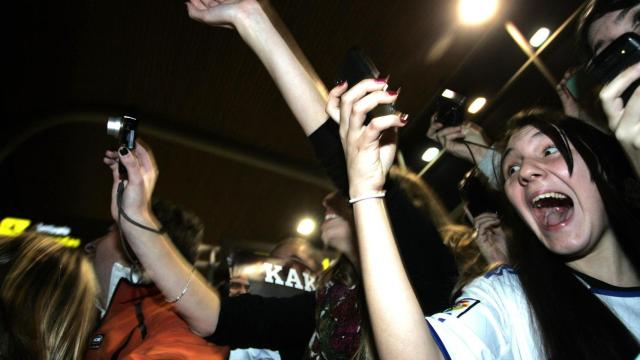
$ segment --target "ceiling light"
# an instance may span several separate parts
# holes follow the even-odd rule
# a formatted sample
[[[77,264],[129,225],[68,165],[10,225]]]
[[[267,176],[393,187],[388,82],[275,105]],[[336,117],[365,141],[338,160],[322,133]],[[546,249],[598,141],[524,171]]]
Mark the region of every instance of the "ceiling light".
[[[424,152],[421,158],[422,160],[426,162],[430,162],[434,160],[438,155],[440,151],[438,148],[434,147],[430,147]]]
[[[303,218],[298,224],[297,229],[296,229],[299,234],[305,236],[307,236],[311,234],[315,231],[316,225],[315,221],[309,218]]]
[[[479,98],[474,99],[472,103],[469,106],[467,110],[470,114],[475,114],[481,110],[485,105],[487,101],[486,98],[482,97],[477,97]]]
[[[461,23],[468,25],[475,25],[483,23],[492,17],[496,12],[498,5],[498,0],[459,0],[458,5],[458,12]]]
[[[532,47],[536,48],[543,44],[548,38],[550,34],[550,30],[548,28],[542,27],[536,31],[534,35],[530,38],[529,42]]]
[[[453,90],[446,89],[442,92],[441,96],[446,98],[453,99],[455,96],[455,92],[451,91]]]

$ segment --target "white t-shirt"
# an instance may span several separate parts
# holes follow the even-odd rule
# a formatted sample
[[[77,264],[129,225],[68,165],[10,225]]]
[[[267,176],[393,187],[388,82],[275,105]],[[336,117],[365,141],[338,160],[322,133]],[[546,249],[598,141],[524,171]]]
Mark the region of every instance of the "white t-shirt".
[[[513,269],[506,266],[502,266],[476,279],[463,289],[462,295],[458,298],[456,304],[451,308],[427,318],[432,334],[445,358],[458,359],[543,359],[535,323],[531,317],[529,308],[518,278]],[[584,284],[617,315],[635,337],[640,341],[640,289],[603,289]]]
[[[248,348],[246,349],[235,349],[231,351],[229,356],[229,360],[281,360],[279,352],[267,349],[260,349]]]

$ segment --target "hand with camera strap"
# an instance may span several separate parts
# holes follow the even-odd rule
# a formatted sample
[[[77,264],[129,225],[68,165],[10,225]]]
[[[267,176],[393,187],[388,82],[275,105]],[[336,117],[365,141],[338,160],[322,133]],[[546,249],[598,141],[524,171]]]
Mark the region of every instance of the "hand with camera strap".
[[[167,235],[162,232],[161,225],[151,210],[151,198],[159,173],[152,152],[140,141],[133,151],[122,147],[117,151],[107,151],[104,161],[112,171],[113,182],[111,211],[129,245],[152,280],[170,302],[175,303],[176,309],[195,333],[201,336],[210,335],[216,329],[219,312],[220,298],[207,282],[180,253]],[[128,180],[120,180],[119,162],[127,168]]]
[[[427,132],[427,137],[439,143],[444,150],[459,158],[466,160],[476,165],[486,154],[490,147],[482,130],[479,126],[473,123],[466,123],[462,125],[446,127],[441,123],[433,120]]]

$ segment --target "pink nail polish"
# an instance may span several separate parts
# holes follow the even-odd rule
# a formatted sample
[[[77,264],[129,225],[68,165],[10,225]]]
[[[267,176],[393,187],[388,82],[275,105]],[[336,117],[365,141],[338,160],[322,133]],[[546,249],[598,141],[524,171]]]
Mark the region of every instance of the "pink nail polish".
[[[400,116],[400,121],[404,124],[405,124],[409,121],[408,120],[409,115],[405,113]]]

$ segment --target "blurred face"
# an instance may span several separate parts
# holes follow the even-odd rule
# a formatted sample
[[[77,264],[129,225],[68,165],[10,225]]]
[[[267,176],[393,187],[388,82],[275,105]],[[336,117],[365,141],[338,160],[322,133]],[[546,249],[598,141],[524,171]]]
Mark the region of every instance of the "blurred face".
[[[313,271],[319,271],[319,265],[313,257],[312,253],[314,250],[305,242],[300,241],[290,243],[280,246],[275,250],[271,252],[271,256],[282,259],[298,262]]]
[[[325,246],[330,246],[344,253],[351,251],[353,236],[350,222],[347,220],[350,216],[346,200],[336,193],[331,193],[324,198],[323,205],[325,209],[325,214],[324,221],[321,226],[321,237]]]
[[[103,236],[92,241],[84,246],[84,249],[93,264],[101,290],[104,292],[108,291],[113,263],[118,262],[127,267],[129,263],[126,260],[120,246],[120,237],[116,226],[114,225],[109,228],[108,233]]]
[[[535,128],[527,125],[510,138],[504,158],[502,171],[505,178],[504,189],[509,199],[520,215],[546,247],[554,253],[574,258],[582,257],[590,253],[608,228],[608,220],[596,185],[592,182],[589,171],[582,157],[571,147],[574,163],[572,176],[564,159],[552,140]]]
[[[628,32],[635,32],[640,34],[640,4],[630,8],[618,10],[607,13],[592,23],[588,30],[587,37],[589,46],[593,53],[597,54],[607,47],[610,43],[621,35]]]
[[[232,297],[247,293],[249,293],[249,288],[250,286],[249,281],[245,278],[239,276],[230,278],[229,287],[229,297]]]

